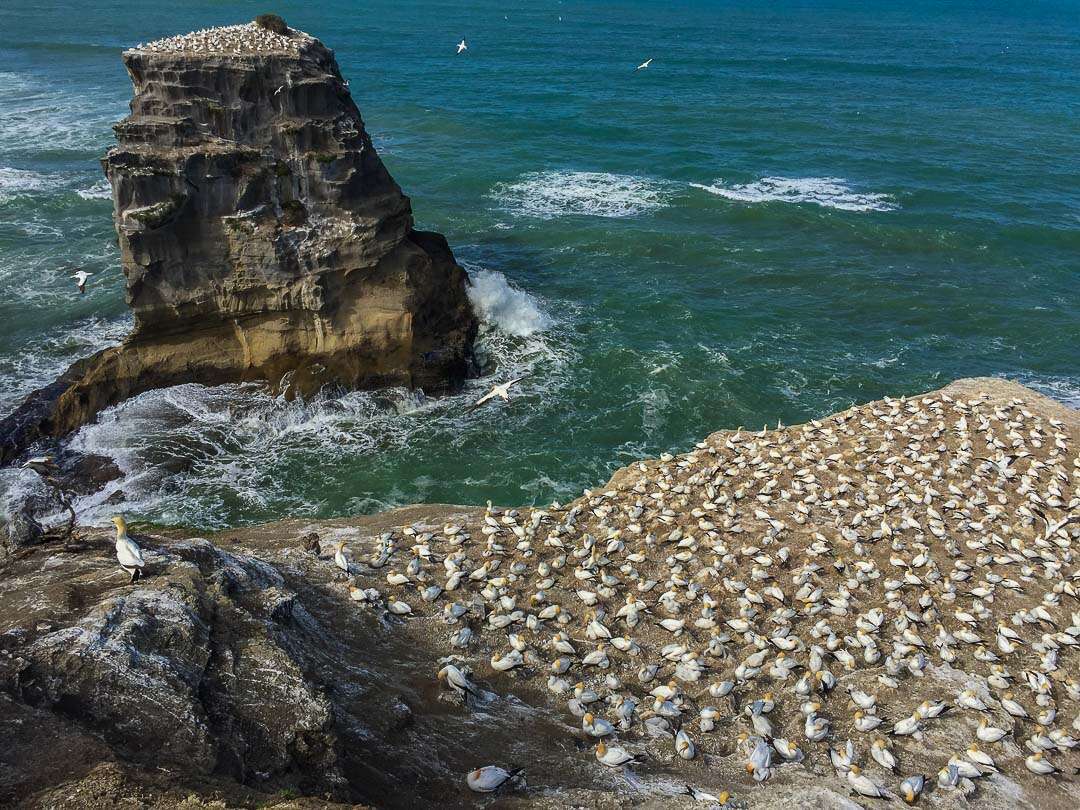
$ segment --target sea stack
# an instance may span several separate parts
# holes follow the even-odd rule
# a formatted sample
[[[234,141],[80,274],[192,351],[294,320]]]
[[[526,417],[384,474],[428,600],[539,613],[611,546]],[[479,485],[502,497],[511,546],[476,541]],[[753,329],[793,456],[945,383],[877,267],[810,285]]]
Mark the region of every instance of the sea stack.
[[[260,379],[290,392],[308,393],[328,384],[358,389],[401,385],[437,394],[458,387],[473,369],[472,346],[478,324],[466,296],[467,278],[442,235],[414,230],[411,205],[376,153],[331,50],[317,40],[274,19],[163,39],[125,51],[122,58],[135,87],[130,115],[115,126],[118,143],[102,161],[111,186],[128,303],[134,311],[134,330],[123,344],[75,364],[57,383],[30,396],[15,414],[0,423],[0,456],[5,462],[40,435],[63,435],[93,419],[100,410],[144,390],[187,382],[211,384]]]

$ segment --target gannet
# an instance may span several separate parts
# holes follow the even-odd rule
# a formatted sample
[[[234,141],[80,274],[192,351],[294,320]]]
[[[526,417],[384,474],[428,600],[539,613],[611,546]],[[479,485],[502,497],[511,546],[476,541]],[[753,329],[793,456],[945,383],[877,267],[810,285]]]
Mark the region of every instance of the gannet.
[[[596,759],[601,763],[609,767],[619,767],[635,760],[636,756],[631,754],[623,748],[614,746],[609,747],[602,741],[598,743],[595,752]]]
[[[348,558],[345,553],[346,547],[345,542],[341,541],[335,545],[334,565],[346,575],[350,574],[350,566]]]
[[[1025,757],[1025,767],[1033,773],[1040,775],[1049,775],[1057,773],[1061,773],[1061,769],[1045,759],[1042,752],[1038,752]]]
[[[465,39],[463,38],[460,43],[456,46],[456,50],[457,54],[461,54],[463,52],[468,49]]]
[[[847,774],[847,779],[851,787],[858,793],[864,796],[872,798],[889,798],[890,794],[882,787],[873,782],[870,778],[863,775],[861,769],[858,765],[852,764]]]
[[[490,391],[477,400],[472,407],[474,409],[482,405],[492,399],[498,397],[507,402],[510,400],[509,391],[510,387],[520,382],[526,378],[523,376],[511,380],[503,384],[495,384]]]
[[[116,555],[121,567],[130,577],[130,583],[134,583],[141,577],[145,562],[140,547],[128,536],[126,522],[122,516],[118,515],[110,518],[116,528],[116,536],[115,543]]]
[[[899,790],[901,798],[908,804],[914,804],[920,795],[925,785],[925,776],[916,774],[903,780],[900,785]]]
[[[635,70],[639,71],[648,68],[653,60],[651,57],[644,62],[639,65]]]
[[[726,805],[732,795],[727,791],[723,791],[719,794],[715,795],[695,787],[687,783],[684,787],[684,793],[697,801],[705,803],[716,804],[722,806]]]
[[[452,664],[448,664],[439,670],[437,677],[439,681],[444,681],[456,692],[461,695],[466,704],[469,695],[480,697],[474,688],[462,671]]]
[[[46,478],[56,477],[60,471],[59,467],[55,462],[54,457],[50,455],[42,455],[29,458],[20,466],[33,471]]]
[[[586,712],[582,718],[582,729],[588,734],[594,737],[604,737],[614,733],[614,728],[612,724],[603,718],[598,718],[590,712]]]
[[[82,270],[78,270],[72,277],[76,282],[80,294],[85,294],[87,280],[94,273]]]
[[[485,766],[469,772],[466,777],[467,786],[475,792],[486,793],[493,792],[510,782],[523,772],[523,768],[517,768],[509,771],[497,766]]]

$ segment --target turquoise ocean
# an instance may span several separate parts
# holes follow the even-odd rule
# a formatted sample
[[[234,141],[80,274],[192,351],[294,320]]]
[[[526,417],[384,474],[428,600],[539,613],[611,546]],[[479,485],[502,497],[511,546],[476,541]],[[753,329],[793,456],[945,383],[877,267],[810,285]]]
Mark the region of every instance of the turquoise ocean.
[[[114,458],[124,476],[77,503],[84,520],[99,523],[117,509],[137,518],[211,528],[297,515],[341,516],[415,502],[532,504],[573,497],[636,458],[688,447],[715,429],[803,421],[870,399],[925,391],[961,376],[1001,375],[1080,407],[1080,2],[811,1],[515,0],[299,2],[3,0],[0,13],[0,410],[6,412],[78,357],[120,340],[128,327],[108,190],[97,161],[113,141],[110,125],[125,115],[132,88],[119,59],[124,47],[197,28],[245,21],[272,10],[332,46],[378,151],[413,203],[418,227],[444,232],[473,279],[472,299],[484,322],[480,348],[488,377],[443,400],[408,391],[332,394],[287,403],[256,386],[187,387],[151,392],[111,410],[69,440],[73,448]],[[467,413],[466,404],[494,380],[527,373],[515,401]],[[8,496],[35,485],[28,471],[6,470],[0,484]],[[93,272],[87,296],[77,296],[70,275],[78,267]]]

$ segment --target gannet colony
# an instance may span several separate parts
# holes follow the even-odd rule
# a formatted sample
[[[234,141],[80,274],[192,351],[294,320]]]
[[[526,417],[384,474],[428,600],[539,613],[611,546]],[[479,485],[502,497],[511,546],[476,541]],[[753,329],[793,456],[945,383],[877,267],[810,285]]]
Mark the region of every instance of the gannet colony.
[[[291,28],[286,36],[252,22],[244,24],[203,29],[184,34],[167,37],[148,43],[139,43],[131,50],[155,53],[224,54],[283,53],[297,54],[305,42],[311,39],[307,34]]]
[[[10,698],[0,708],[22,740],[36,724],[62,722],[63,743],[97,761],[97,744],[80,741],[80,723],[103,731],[120,760],[146,765],[107,794],[123,798],[160,765],[198,781],[220,771],[224,789],[285,787],[390,806],[468,806],[489,793],[520,807],[618,806],[848,807],[895,799],[930,807],[1073,808],[1080,799],[1080,595],[1080,415],[1012,383],[964,380],[935,393],[866,404],[804,425],[715,433],[685,453],[636,462],[572,503],[538,508],[414,506],[366,517],[291,521],[230,530],[208,540],[179,529],[146,534],[117,517],[115,536],[84,528],[82,551],[47,545],[12,557],[0,582],[5,631],[0,634],[0,680]],[[24,785],[45,778],[53,744],[22,742]],[[60,791],[101,791],[98,772]]]
[[[1080,561],[1080,456],[1066,423],[1033,413],[1021,398],[995,405],[983,397],[942,394],[887,400],[796,427],[717,434],[688,452],[634,465],[568,507],[517,510],[490,507],[475,525],[447,524],[432,532],[409,526],[382,535],[372,551],[348,563],[339,542],[334,559],[353,573],[348,592],[363,608],[411,622],[425,616],[446,646],[438,678],[469,709],[506,677],[543,682],[556,706],[591,740],[597,767],[631,769],[653,757],[692,759],[737,756],[748,778],[762,783],[783,770],[828,768],[857,797],[900,797],[912,804],[925,792],[971,794],[997,773],[1071,784],[1080,733]],[[469,787],[481,791],[512,788],[519,776],[493,763],[468,774]],[[932,758],[942,736],[953,744],[949,754]],[[711,802],[730,797],[697,791]]]

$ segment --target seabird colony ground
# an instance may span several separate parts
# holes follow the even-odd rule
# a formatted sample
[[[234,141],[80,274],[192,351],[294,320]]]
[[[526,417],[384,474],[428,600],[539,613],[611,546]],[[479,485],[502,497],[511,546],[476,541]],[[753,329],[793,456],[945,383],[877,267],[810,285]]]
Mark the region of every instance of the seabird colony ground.
[[[779,808],[873,805],[865,793],[897,794],[930,807],[1074,808],[1080,800],[1074,737],[1080,736],[1079,598],[1080,415],[1014,383],[980,379],[959,381],[936,393],[872,403],[803,425],[774,430],[717,432],[685,454],[632,464],[604,486],[565,506],[519,510],[424,505],[358,518],[289,521],[228,531],[207,541],[182,530],[134,534],[146,557],[145,576],[132,586],[118,568],[111,535],[90,528],[83,549],[29,548],[4,568],[0,716],[11,730],[15,793],[49,805],[57,796],[91,796],[90,805],[152,795],[159,806],[189,806],[188,792],[230,794],[288,789],[385,806],[473,806],[480,788],[502,782],[500,768],[525,772],[500,787],[500,807],[696,806],[711,795],[736,806]],[[55,771],[57,745],[73,753],[81,767]]]
[[[158,53],[183,52],[197,54],[223,53],[228,54],[285,52],[299,54],[302,44],[311,38],[303,32],[291,30],[292,36],[280,34],[253,22],[244,24],[211,28],[163,38],[147,44],[141,43],[131,50]]]
[[[433,623],[454,663],[478,681],[476,706],[528,679],[544,684],[559,712],[596,746],[580,757],[621,763],[620,750],[648,759],[724,760],[746,770],[729,788],[752,797],[751,784],[799,770],[834,772],[839,788],[857,795],[972,794],[988,781],[1038,782],[1058,807],[1075,803],[1080,725],[1080,561],[1075,557],[1080,531],[1080,470],[1076,425],[1034,410],[1023,397],[995,399],[968,389],[881,401],[796,427],[717,433],[685,453],[634,464],[569,506],[522,510],[490,508],[477,521],[383,533],[355,562],[351,594],[366,609]]]

